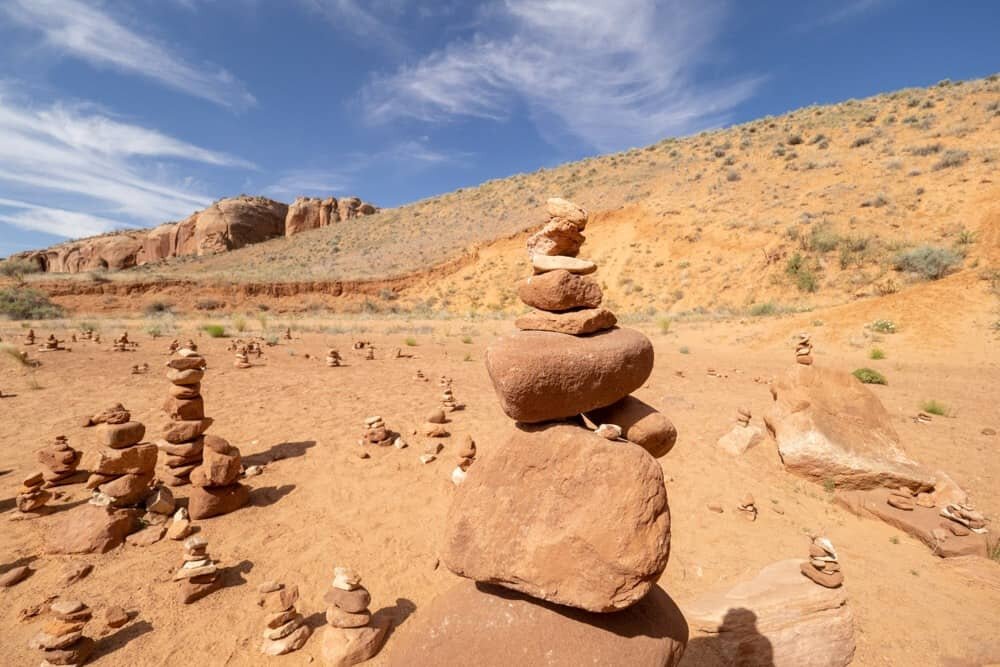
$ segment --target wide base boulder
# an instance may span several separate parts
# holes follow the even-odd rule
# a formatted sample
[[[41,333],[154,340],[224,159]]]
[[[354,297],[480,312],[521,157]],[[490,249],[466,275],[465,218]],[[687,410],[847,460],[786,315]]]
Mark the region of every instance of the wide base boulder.
[[[451,571],[468,579],[503,585],[535,597],[596,612],[618,611],[639,601],[649,592],[668,562],[670,539],[670,515],[661,467],[644,449],[629,443],[610,442],[579,426],[563,423],[519,427],[505,444],[470,467],[466,481],[458,488],[449,511],[442,560]]]
[[[117,510],[107,506],[86,503],[77,507],[60,513],[54,517],[45,538],[46,552],[54,554],[104,553],[119,546],[124,542],[127,535],[138,528],[138,511],[129,509]]]
[[[377,621],[373,620],[371,625],[355,628],[340,628],[328,626],[323,629],[323,635],[321,641],[321,650],[324,664],[328,667],[347,667],[367,661],[380,651],[385,640],[389,627],[389,622],[384,618]]]
[[[851,662],[855,649],[853,614],[848,606],[845,587],[826,588],[811,581],[800,573],[801,559],[790,559],[768,565],[753,579],[727,590],[708,594],[685,606],[685,615],[693,631],[707,636],[692,638],[688,648],[689,664],[764,665],[776,667],[843,667]]]
[[[631,667],[673,667],[680,662],[688,636],[688,626],[674,601],[657,585],[647,595],[627,610],[604,614],[596,614],[532,599],[522,594],[499,587],[463,581],[437,597],[428,605],[418,610],[414,618],[398,630],[388,648],[388,664],[394,667],[436,667],[440,665],[475,665],[479,667],[508,667],[514,665],[557,667],[577,667],[581,665],[627,665]]]
[[[188,512],[191,520],[198,520],[230,513],[246,505],[249,499],[249,487],[242,484],[234,484],[229,486],[219,487],[192,487],[189,494]]]
[[[883,405],[872,391],[847,372],[798,364],[783,377],[775,381],[770,388],[775,403],[764,418],[768,429],[774,434],[783,464],[787,470],[822,483],[833,483],[839,488],[857,489],[910,487],[914,492],[932,490],[935,476],[906,456],[900,445],[900,440]]]
[[[503,410],[511,418],[519,422],[531,423],[567,418],[614,403],[642,386],[652,371],[654,356],[652,345],[647,337],[634,329],[614,328],[590,335],[576,336],[546,331],[522,331],[500,339],[487,349],[486,365]]]

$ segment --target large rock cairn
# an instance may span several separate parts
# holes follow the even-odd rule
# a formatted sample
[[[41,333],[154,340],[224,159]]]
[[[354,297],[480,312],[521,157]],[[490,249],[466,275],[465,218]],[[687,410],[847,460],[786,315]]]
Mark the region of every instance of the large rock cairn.
[[[201,382],[205,374],[206,360],[193,349],[187,347],[177,350],[176,356],[166,363],[168,379],[171,383],[168,399],[163,407],[170,420],[158,445],[166,456],[166,469],[162,477],[165,484],[172,487],[189,484],[191,472],[201,463],[204,443],[203,435],[214,421],[204,416],[204,403],[201,394]]]
[[[305,619],[296,609],[295,605],[298,600],[299,594],[297,586],[288,587],[278,582],[266,581],[258,587],[258,599],[257,604],[267,612],[266,627],[262,634],[263,640],[259,650],[266,655],[276,656],[285,654],[301,648],[310,635],[312,629],[305,623]]]
[[[22,485],[15,499],[15,503],[18,510],[23,513],[32,512],[39,510],[52,498],[52,493],[44,489],[44,480],[42,472],[37,472],[25,477],[22,481]]]
[[[119,405],[102,414],[103,422],[98,425],[96,433],[98,442],[103,448],[84,457],[82,466],[91,473],[87,481],[87,487],[106,499],[112,507],[134,506],[143,502],[151,490],[157,459],[157,448],[155,444],[142,442],[146,429],[142,423],[131,419],[131,413]]]
[[[447,518],[442,560],[453,573],[488,586],[476,588],[462,587],[441,597],[442,603],[427,610],[394,653],[400,664],[432,664],[435,657],[454,656],[477,642],[465,625],[444,626],[457,609],[481,609],[476,622],[490,630],[492,654],[474,656],[479,665],[511,664],[504,654],[523,625],[512,614],[532,615],[540,600],[585,610],[574,617],[583,623],[626,632],[631,639],[616,650],[619,665],[673,665],[680,661],[688,631],[672,600],[655,585],[669,558],[670,518],[663,473],[655,458],[671,448],[677,434],[667,418],[629,394],[643,385],[653,369],[653,350],[650,341],[638,331],[614,327],[615,315],[599,307],[603,296],[599,285],[586,275],[597,269],[592,262],[577,258],[588,217],[586,211],[563,199],[548,202],[549,222],[527,242],[535,274],[519,286],[521,300],[538,310],[515,322],[520,331],[497,341],[487,350],[486,365],[505,414],[518,422],[507,441],[478,460],[456,492]],[[533,643],[517,654],[520,664],[578,664],[588,647],[554,641]],[[537,599],[523,605],[492,604],[492,596],[500,594],[488,584],[496,584]],[[608,440],[584,425],[582,414],[592,423],[620,425],[625,442]],[[544,637],[556,629],[559,620],[542,615],[535,632]],[[610,633],[581,633],[587,640],[612,641]],[[638,621],[656,617],[655,631]],[[528,599],[508,592],[510,599]]]
[[[249,501],[249,488],[238,481],[242,470],[242,460],[240,450],[222,438],[207,434],[203,439],[202,464],[191,472],[190,479],[193,486],[190,492],[188,510],[192,519],[197,520],[227,514],[244,506]]]
[[[326,612],[327,625],[322,636],[322,654],[325,664],[334,667],[346,667],[366,661],[378,653],[384,642],[389,626],[383,618],[373,618],[369,610],[370,594],[361,584],[361,577],[348,567],[336,567],[330,590],[324,596],[324,601],[329,605]]]
[[[92,611],[86,604],[73,600],[58,600],[50,605],[49,609],[53,618],[47,622],[43,629],[30,640],[28,647],[42,651],[43,667],[51,665],[81,665],[92,655],[96,643],[94,639],[83,635],[84,626],[92,619]]]

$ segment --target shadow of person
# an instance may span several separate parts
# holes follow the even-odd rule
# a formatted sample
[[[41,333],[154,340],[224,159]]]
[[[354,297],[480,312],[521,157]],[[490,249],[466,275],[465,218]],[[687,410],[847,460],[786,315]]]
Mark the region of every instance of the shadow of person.
[[[292,492],[297,486],[293,484],[288,484],[278,487],[272,486],[255,488],[250,493],[250,499],[249,504],[253,506],[264,507],[271,505],[277,502],[282,498]]]
[[[397,598],[395,605],[383,608],[378,610],[372,614],[372,625],[388,624],[388,630],[386,636],[386,641],[395,632],[396,628],[403,624],[416,609],[416,605],[411,600],[404,598]]]
[[[773,647],[769,639],[761,633],[757,627],[757,615],[748,608],[732,608],[727,611],[716,634],[694,638],[689,642],[681,666],[702,667],[774,667]]]
[[[316,446],[316,441],[312,440],[292,442],[286,442],[275,444],[265,451],[246,455],[242,457],[242,461],[245,466],[258,465],[266,465],[276,461],[288,458],[303,456],[309,448]]]
[[[120,649],[133,640],[143,635],[153,631],[153,625],[144,619],[127,625],[121,628],[115,632],[99,639],[96,643],[93,655],[90,660],[95,662],[97,658],[102,657]]]

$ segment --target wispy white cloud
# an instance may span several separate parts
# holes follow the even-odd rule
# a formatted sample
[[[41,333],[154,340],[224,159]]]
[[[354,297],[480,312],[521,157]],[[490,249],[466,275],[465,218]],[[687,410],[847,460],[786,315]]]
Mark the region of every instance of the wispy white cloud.
[[[833,10],[796,25],[795,29],[802,31],[843,22],[854,19],[887,6],[891,0],[855,0],[848,2],[838,2]],[[814,5],[806,3],[802,6],[812,9],[816,9]]]
[[[0,89],[0,190],[9,196],[0,201],[0,221],[68,237],[101,232],[127,224],[148,224],[179,218],[210,203],[210,198],[194,191],[181,179],[170,179],[167,175],[176,162],[200,163],[218,167],[253,168],[250,162],[175,139],[160,132],[117,120],[83,107],[59,104],[38,108],[16,101],[10,93]]]
[[[192,64],[163,44],[151,37],[138,33],[101,8],[75,0],[6,0],[0,7],[15,23],[42,32],[47,46],[60,53],[81,59],[96,66],[108,67],[146,77],[172,89],[240,111],[256,104],[256,100],[241,82],[224,69],[205,64]]]
[[[403,49],[403,39],[394,24],[394,19],[398,19],[406,5],[405,0],[299,0],[299,4],[320,16],[332,24],[357,38],[368,40],[376,40],[379,47],[396,51]]]
[[[456,42],[392,73],[372,80],[361,93],[370,117],[375,123],[407,118],[436,123],[463,116],[499,120],[511,117],[516,106],[526,107],[545,134],[569,133],[602,150],[613,150],[723,123],[733,108],[751,96],[761,79],[746,76],[709,84],[698,81],[697,69],[718,56],[712,45],[725,19],[725,6],[715,0],[693,3],[680,0],[509,0],[491,8],[492,27],[469,40]]]

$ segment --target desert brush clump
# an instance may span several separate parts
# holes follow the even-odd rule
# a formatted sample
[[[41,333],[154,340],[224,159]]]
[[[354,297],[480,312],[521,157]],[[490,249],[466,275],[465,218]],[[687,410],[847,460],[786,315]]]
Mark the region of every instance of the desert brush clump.
[[[945,404],[933,399],[922,402],[921,406],[921,410],[926,413],[938,416],[951,416],[951,409]]]
[[[852,374],[861,382],[867,384],[874,384],[887,385],[887,380],[883,374],[873,369],[865,367],[856,369]]]
[[[204,333],[213,338],[221,338],[226,336],[226,331],[224,325],[214,324],[204,324],[201,328]]]
[[[9,287],[0,289],[0,317],[16,320],[39,320],[60,318],[63,314],[63,309],[50,301],[47,295],[38,290],[25,287]]]
[[[896,270],[916,274],[927,280],[938,280],[956,269],[962,263],[962,255],[948,248],[926,245],[898,253],[894,258],[893,265]]]

